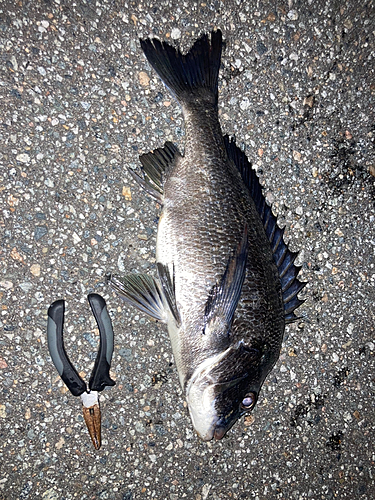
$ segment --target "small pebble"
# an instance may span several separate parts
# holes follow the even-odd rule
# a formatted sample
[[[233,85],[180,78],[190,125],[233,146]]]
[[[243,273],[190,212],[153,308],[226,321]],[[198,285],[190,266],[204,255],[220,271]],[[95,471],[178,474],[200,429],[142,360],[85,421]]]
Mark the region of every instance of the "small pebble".
[[[21,162],[22,163],[29,163],[30,159],[30,157],[29,155],[25,153],[21,153],[16,156],[16,160]]]
[[[140,72],[138,76],[139,77],[139,81],[142,86],[147,87],[149,86],[150,78],[146,72]]]
[[[119,355],[125,359],[126,361],[131,362],[133,359],[132,350],[130,349],[125,348],[121,348],[119,351]]]
[[[0,288],[4,289],[5,290],[10,290],[12,289],[14,285],[13,282],[6,280],[2,280],[4,281],[0,281]]]
[[[314,97],[312,94],[311,96],[305,97],[304,102],[303,100],[303,105],[307,105],[308,107],[312,108],[314,103]]]
[[[15,197],[12,194],[8,196],[7,201],[9,205],[9,206],[13,207],[18,205],[19,203],[19,199]]]
[[[41,272],[41,269],[39,264],[34,264],[30,267],[30,271],[35,277],[39,277]]]
[[[18,286],[25,292],[27,293],[28,292],[32,289],[33,286],[32,283],[28,282],[23,282],[25,283],[20,283]]]
[[[10,251],[10,256],[13,260],[21,262],[23,265],[25,262],[23,256],[18,252],[16,248],[13,248],[11,252]]]
[[[177,40],[181,38],[181,30],[177,28],[173,28],[171,32],[171,38],[175,40]]]
[[[293,21],[298,19],[298,12],[295,10],[291,10],[287,13],[287,17],[291,20],[293,20]]]
[[[125,200],[130,201],[132,200],[131,190],[130,187],[124,186],[123,186],[122,190],[122,194],[125,198]]]
[[[296,151],[293,151],[293,156],[294,160],[298,161],[296,162],[301,162],[301,160],[302,156],[300,152]]]
[[[60,496],[60,493],[53,488],[51,488],[42,493],[42,500],[59,500]]]
[[[14,71],[18,71],[18,64],[16,59],[14,55],[13,55],[10,57],[10,61],[12,64]]]
[[[255,418],[253,414],[249,414],[244,417],[244,422],[245,426],[249,426],[253,424],[255,422]]]
[[[258,54],[261,55],[265,54],[268,50],[266,46],[260,41],[258,41],[256,45],[256,49]]]
[[[246,97],[241,101],[240,106],[241,110],[245,111],[246,110],[250,107],[250,102],[248,98]]]
[[[36,226],[34,233],[34,238],[37,242],[38,241],[49,232],[46,226]]]

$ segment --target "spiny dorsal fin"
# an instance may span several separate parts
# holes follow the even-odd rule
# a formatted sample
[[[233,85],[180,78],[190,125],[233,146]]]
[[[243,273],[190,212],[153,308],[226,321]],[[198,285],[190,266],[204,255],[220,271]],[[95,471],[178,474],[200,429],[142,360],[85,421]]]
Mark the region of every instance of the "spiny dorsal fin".
[[[165,175],[176,159],[181,156],[176,146],[170,142],[166,142],[163,148],[159,148],[153,151],[140,156],[140,160],[142,164],[141,168],[143,177],[142,177],[132,170],[128,169],[135,180],[155,199],[162,204],[163,202],[163,186]]]
[[[228,156],[234,163],[239,171],[244,182],[249,190],[263,224],[266,234],[270,242],[274,260],[278,268],[282,288],[285,316],[286,323],[290,323],[298,319],[293,311],[305,301],[298,299],[298,293],[303,289],[306,284],[299,281],[297,277],[300,267],[295,266],[294,262],[298,254],[290,251],[283,238],[284,229],[280,229],[277,223],[277,218],[273,214],[271,208],[266,203],[259,180],[249,161],[244,152],[239,149],[236,145],[234,139],[231,140],[226,134],[224,140]]]

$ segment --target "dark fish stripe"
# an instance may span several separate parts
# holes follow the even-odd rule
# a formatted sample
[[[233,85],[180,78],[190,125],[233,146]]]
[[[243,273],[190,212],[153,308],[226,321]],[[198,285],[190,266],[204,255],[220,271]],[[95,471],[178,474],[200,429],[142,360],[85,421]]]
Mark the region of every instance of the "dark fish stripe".
[[[287,256],[288,251],[287,247],[285,247],[279,246],[275,251],[273,255],[277,266],[278,266],[280,279],[282,277],[282,273],[280,271],[285,261],[285,257]]]
[[[282,282],[282,289],[283,293],[287,291],[292,284],[294,283],[301,268],[300,266],[292,266],[287,276]]]
[[[302,289],[305,285],[305,283],[301,283],[296,278],[292,283],[286,290],[283,294],[284,302],[285,303],[291,302],[297,295]]]
[[[285,309],[285,312],[287,316],[289,316],[293,317],[295,321],[297,319],[298,319],[294,314],[294,312],[293,311],[306,301],[302,300],[299,299],[295,296],[293,300],[289,303]],[[293,313],[293,315],[291,316],[291,313]]]

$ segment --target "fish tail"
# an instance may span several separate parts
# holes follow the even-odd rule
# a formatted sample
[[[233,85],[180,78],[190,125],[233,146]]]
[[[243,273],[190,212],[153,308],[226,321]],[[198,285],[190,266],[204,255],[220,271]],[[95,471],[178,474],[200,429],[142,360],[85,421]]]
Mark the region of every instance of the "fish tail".
[[[216,30],[211,32],[211,40],[206,33],[196,41],[188,53],[184,55],[177,49],[165,42],[161,42],[157,39],[148,39],[140,41],[142,49],[148,61],[177,100],[182,105],[191,99],[192,95],[199,95],[201,99],[205,99],[209,98],[217,107],[218,95],[218,76],[221,58],[222,44],[222,34],[220,30]]]

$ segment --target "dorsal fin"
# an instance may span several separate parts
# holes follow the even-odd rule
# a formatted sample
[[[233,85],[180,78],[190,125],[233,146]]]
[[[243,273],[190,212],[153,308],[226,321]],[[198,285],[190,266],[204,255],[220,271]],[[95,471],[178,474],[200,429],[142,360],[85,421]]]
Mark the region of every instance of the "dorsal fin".
[[[298,253],[290,251],[283,238],[284,229],[280,229],[277,223],[277,217],[273,215],[271,208],[265,201],[260,183],[255,171],[251,168],[251,164],[243,151],[236,146],[234,139],[230,139],[226,134],[224,140],[228,156],[234,163],[239,171],[244,182],[249,190],[263,224],[267,237],[270,242],[274,260],[278,268],[281,284],[284,304],[285,318],[286,323],[290,323],[298,319],[293,311],[305,301],[298,299],[298,294],[304,287],[307,283],[301,282],[297,279],[300,267],[293,265]]]

